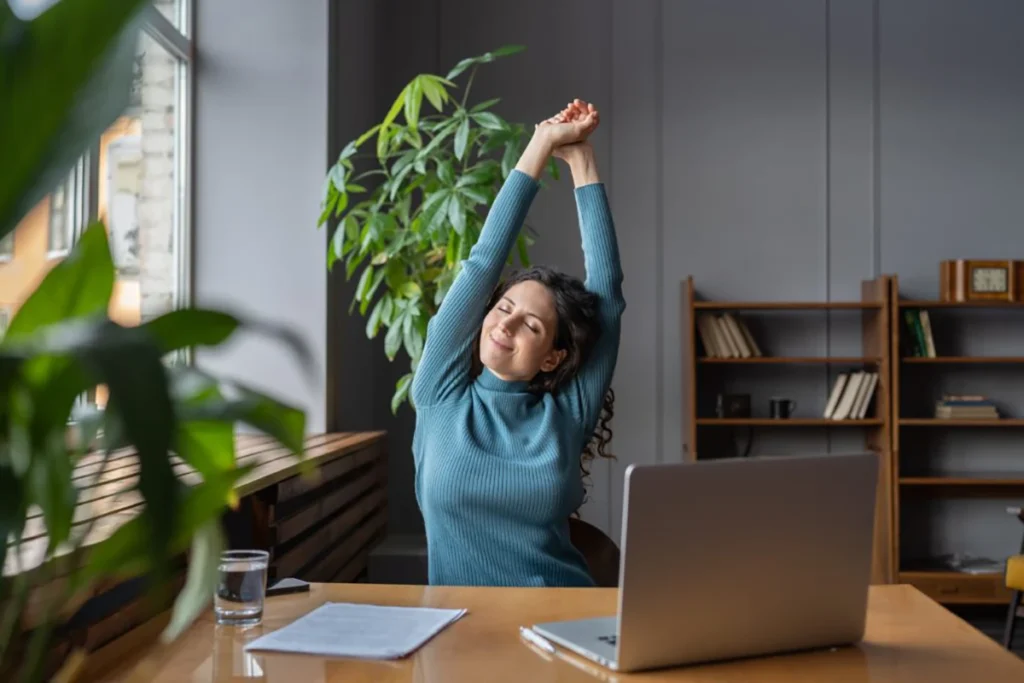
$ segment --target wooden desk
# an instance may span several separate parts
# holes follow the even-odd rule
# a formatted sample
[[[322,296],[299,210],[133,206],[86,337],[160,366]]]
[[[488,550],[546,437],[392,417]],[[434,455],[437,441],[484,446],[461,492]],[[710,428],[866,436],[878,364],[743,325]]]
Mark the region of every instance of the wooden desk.
[[[416,681],[426,683],[525,681],[536,683],[606,680],[684,681],[694,683],[801,683],[1024,682],[1024,662],[910,586],[872,586],[866,640],[856,647],[650,672],[632,676],[616,674],[571,656],[553,657],[525,644],[518,636],[518,625],[539,621],[614,614],[616,589],[521,589],[325,584],[314,586],[309,594],[269,598],[264,624],[247,630],[216,626],[210,613],[203,617],[177,642],[161,653],[153,653],[138,680],[154,683],[335,683]],[[245,653],[242,646],[253,638],[291,622],[326,601],[349,601],[381,604],[467,608],[470,612],[408,659],[396,662],[360,661],[268,653]],[[123,673],[108,673],[102,682],[127,683],[132,680]]]

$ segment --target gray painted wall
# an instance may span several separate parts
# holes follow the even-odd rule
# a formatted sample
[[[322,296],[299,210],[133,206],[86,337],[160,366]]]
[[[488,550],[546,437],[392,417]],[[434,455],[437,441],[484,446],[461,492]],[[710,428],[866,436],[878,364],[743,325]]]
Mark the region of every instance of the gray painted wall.
[[[373,90],[374,112],[341,138],[348,139],[382,115],[398,87],[417,72],[446,68],[460,58],[508,43],[525,43],[529,51],[479,73],[476,86],[479,97],[502,96],[502,114],[523,121],[537,121],[576,95],[602,105],[604,122],[594,137],[618,225],[628,304],[618,368],[614,449],[620,460],[597,468],[586,517],[617,537],[620,531],[622,474],[630,462],[673,462],[683,457],[685,412],[680,282],[691,273],[707,298],[834,300],[859,299],[860,281],[884,273],[898,273],[907,296],[936,297],[939,260],[953,257],[1022,256],[1014,241],[1024,198],[1024,42],[1024,4],[1014,0],[829,0],[657,0],[476,3],[465,0],[435,0],[425,3],[384,3],[396,11],[387,22],[366,7],[340,12],[336,26],[343,50],[363,50],[360,64],[382,77]],[[1019,540],[1019,527],[1000,512],[1004,501],[965,500],[932,506],[933,531],[914,528],[914,542],[932,551],[1011,552]],[[569,182],[542,191],[529,218],[542,234],[534,258],[583,274]],[[764,344],[790,352],[843,354],[859,348],[858,319],[839,314],[790,318],[774,324]],[[413,531],[421,526],[412,496],[408,412],[394,423],[384,409],[371,418],[391,431],[393,531]],[[832,381],[825,369],[809,368],[795,380],[766,372],[757,389],[789,392],[808,413],[819,411]],[[784,432],[759,437],[754,452],[840,450],[860,445],[852,435]],[[968,446],[989,464],[1010,467],[1012,440],[983,434],[943,441],[942,460],[953,464]],[[351,95],[357,66],[339,75],[341,88]],[[361,336],[362,320],[354,320],[341,337]],[[378,360],[376,376],[391,376]],[[373,390],[390,397],[390,386]]]
[[[326,285],[324,233],[315,230],[327,150],[327,0],[311,0],[286,4],[270,0],[219,0],[196,3],[196,76],[194,262],[195,301],[201,306],[223,306],[291,327],[307,341],[323,375],[326,365]],[[203,365],[266,390],[307,410],[309,431],[325,430],[325,382],[308,383],[288,349],[275,339],[245,334],[224,349],[199,355]]]

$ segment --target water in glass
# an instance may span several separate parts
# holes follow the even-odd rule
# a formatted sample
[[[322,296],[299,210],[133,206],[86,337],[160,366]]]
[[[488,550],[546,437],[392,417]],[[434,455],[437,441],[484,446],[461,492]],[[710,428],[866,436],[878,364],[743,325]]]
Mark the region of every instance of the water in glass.
[[[253,550],[232,550],[222,553],[219,565],[219,577],[214,599],[216,623],[230,625],[251,625],[260,623],[262,617],[269,557],[267,551]]]

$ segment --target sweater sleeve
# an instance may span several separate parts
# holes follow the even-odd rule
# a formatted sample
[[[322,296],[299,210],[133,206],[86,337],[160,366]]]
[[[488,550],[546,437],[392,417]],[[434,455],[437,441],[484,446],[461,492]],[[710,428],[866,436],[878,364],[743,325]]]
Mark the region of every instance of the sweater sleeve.
[[[539,187],[537,180],[518,170],[513,170],[505,181],[489,211],[479,238],[445,296],[439,309],[429,322],[423,352],[414,376],[410,394],[415,405],[424,406],[442,401],[467,387],[470,367],[470,347],[482,321],[487,303],[494,289]]]
[[[599,340],[570,386],[563,391],[561,398],[580,420],[585,436],[593,432],[602,410],[605,395],[609,389],[617,361],[621,330],[621,318],[626,306],[621,287],[623,278],[614,224],[604,185],[600,183],[590,183],[575,190],[586,273],[585,287],[599,296],[598,314],[601,331]]]

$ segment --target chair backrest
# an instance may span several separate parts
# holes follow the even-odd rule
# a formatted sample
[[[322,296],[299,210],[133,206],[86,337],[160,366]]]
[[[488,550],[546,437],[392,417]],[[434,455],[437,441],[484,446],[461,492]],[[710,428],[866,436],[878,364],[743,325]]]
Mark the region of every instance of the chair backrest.
[[[618,587],[620,552],[618,547],[610,537],[596,527],[578,518],[570,518],[569,522],[571,543],[585,556],[589,570],[597,585],[601,587]]]

